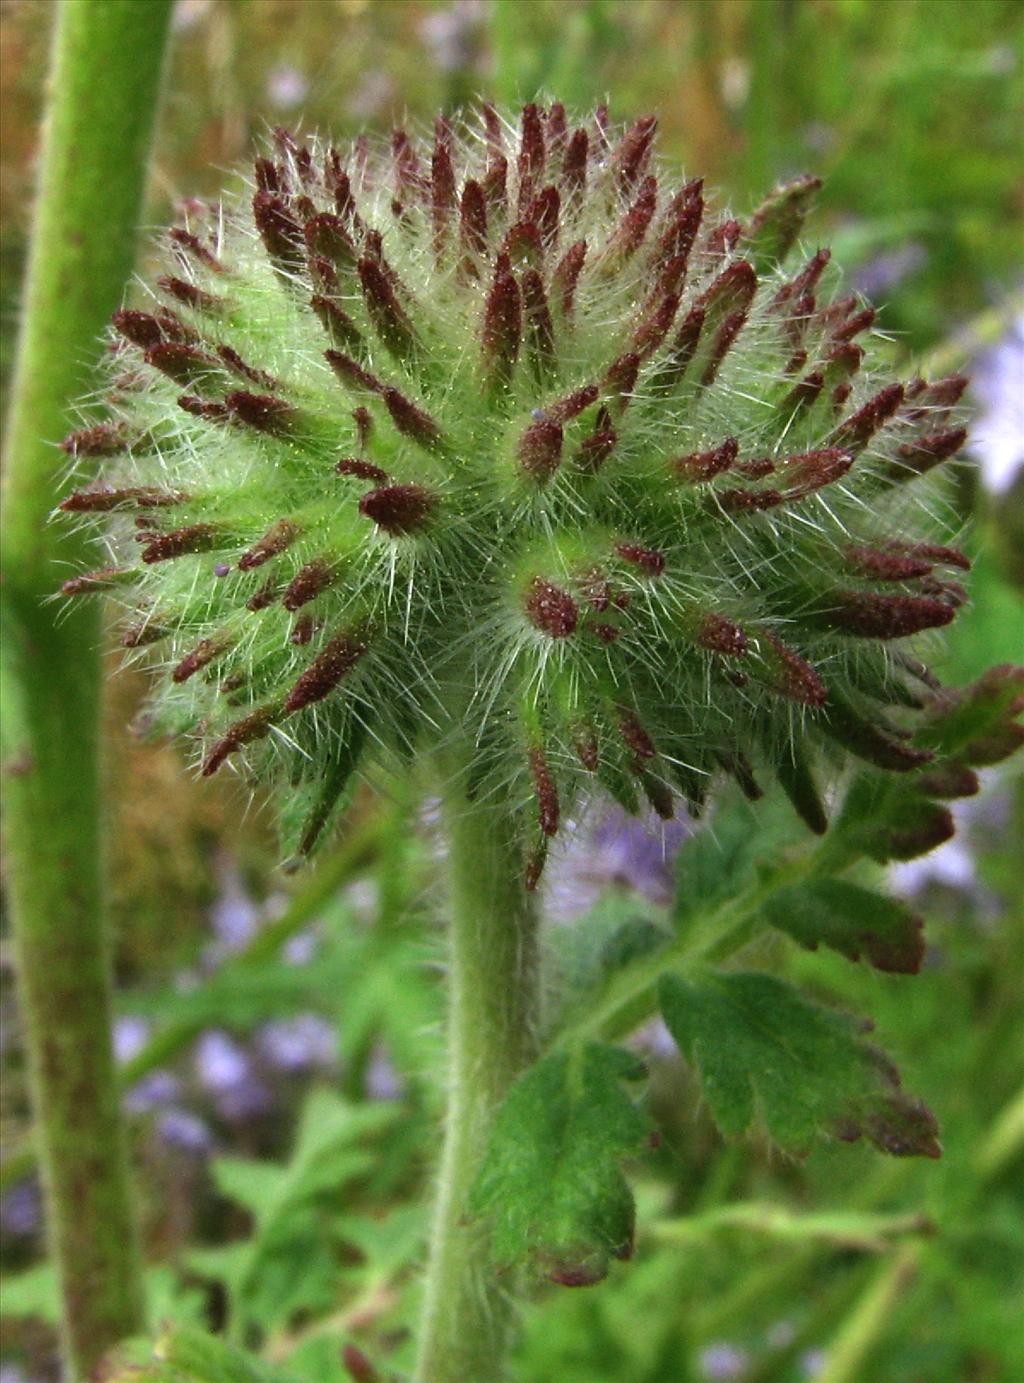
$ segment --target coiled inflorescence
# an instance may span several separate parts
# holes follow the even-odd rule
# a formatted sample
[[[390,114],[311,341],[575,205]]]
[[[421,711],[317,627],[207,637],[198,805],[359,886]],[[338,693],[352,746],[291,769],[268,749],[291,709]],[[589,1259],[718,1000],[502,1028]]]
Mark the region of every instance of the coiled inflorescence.
[[[614,132],[602,110],[574,129],[558,104],[525,107],[516,128],[490,108],[458,130],[442,116],[429,144],[396,130],[388,147],[360,139],[346,150],[279,132],[244,201],[189,210],[166,240],[174,263],[141,306],[116,313],[110,414],[66,439],[69,455],[102,471],[60,507],[81,516],[101,515],[109,555],[101,569],[70,579],[66,594],[111,590],[126,609],[125,646],[156,650],[160,680],[152,716],[167,731],[199,729],[205,775],[242,756],[292,789],[304,812],[296,847],[308,852],[363,751],[408,754],[458,733],[472,748],[473,791],[536,802],[522,814],[531,886],[571,796],[596,780],[630,811],[646,800],[668,817],[677,791],[695,806],[723,771],[756,796],[758,768],[773,772],[813,830],[826,828],[813,762],[836,745],[888,770],[913,770],[925,758],[886,717],[891,708],[917,705],[929,676],[906,642],[951,620],[965,593],[948,572],[968,563],[929,531],[920,478],[958,451],[965,435],[952,416],[964,379],[887,383],[865,369],[873,310],[832,290],[828,251],[791,257],[815,180],[780,186],[746,223],[707,205],[700,180],[679,184],[653,164],[653,118]]]

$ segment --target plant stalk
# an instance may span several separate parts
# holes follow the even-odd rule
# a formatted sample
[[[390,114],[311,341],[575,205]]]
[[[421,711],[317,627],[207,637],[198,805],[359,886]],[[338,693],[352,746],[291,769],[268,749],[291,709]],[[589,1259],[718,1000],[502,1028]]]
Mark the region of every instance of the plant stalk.
[[[66,1375],[77,1380],[88,1376],[109,1347],[143,1325],[141,1274],[110,1039],[109,970],[103,915],[99,771],[100,617],[95,607],[67,611],[52,598],[62,578],[83,556],[82,542],[48,519],[59,497],[67,460],[54,444],[75,424],[68,404],[91,384],[104,325],[118,304],[133,261],[171,0],[67,0],[57,8],[47,116],[9,424],[2,519],[3,677],[3,791],[7,873],[17,969],[52,1258],[57,1265],[62,1297],[62,1342]]]
[[[466,1217],[467,1196],[483,1156],[496,1109],[513,1081],[536,1054],[538,983],[537,926],[533,896],[524,890],[522,861],[510,816],[478,806],[467,797],[464,776],[456,772],[446,779],[444,813],[449,853],[450,985],[448,1110],[426,1283],[416,1383],[495,1383],[506,1376],[504,1363],[514,1323],[511,1283],[490,1264],[486,1231]]]

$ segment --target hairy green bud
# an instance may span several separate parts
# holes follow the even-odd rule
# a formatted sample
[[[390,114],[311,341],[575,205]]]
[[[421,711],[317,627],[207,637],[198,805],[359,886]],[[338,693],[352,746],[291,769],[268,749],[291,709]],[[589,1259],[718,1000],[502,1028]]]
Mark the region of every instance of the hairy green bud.
[[[667,816],[678,793],[698,806],[717,774],[731,774],[754,797],[759,771],[775,774],[812,830],[825,829],[815,765],[835,745],[898,773],[923,762],[888,715],[923,699],[920,636],[951,621],[965,594],[949,573],[968,564],[932,532],[935,486],[921,478],[954,455],[965,437],[953,416],[964,379],[894,384],[872,371],[871,309],[837,293],[827,251],[797,250],[813,178],[778,188],[746,223],[707,203],[700,180],[680,183],[653,161],[653,119],[613,132],[603,111],[571,130],[561,107],[527,106],[514,124],[485,107],[482,122],[437,120],[432,143],[396,131],[389,145],[359,139],[347,150],[280,132],[246,199],[188,211],[166,240],[171,267],[142,304],[115,315],[109,414],[66,439],[67,453],[101,472],[61,507],[103,527],[103,562],[65,584],[68,596],[107,590],[126,610],[125,646],[143,650],[157,672],[153,723],[200,736],[203,774],[243,761],[299,798],[307,813],[295,845],[307,853],[364,753],[409,755],[458,733],[475,746],[474,792],[520,804],[530,885],[571,799],[596,781],[632,811],[645,799]]]

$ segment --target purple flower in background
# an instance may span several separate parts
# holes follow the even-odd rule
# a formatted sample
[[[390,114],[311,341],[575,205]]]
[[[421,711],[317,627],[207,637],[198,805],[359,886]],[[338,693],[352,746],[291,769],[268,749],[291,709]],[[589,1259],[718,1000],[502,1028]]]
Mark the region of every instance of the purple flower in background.
[[[195,1071],[200,1084],[212,1096],[218,1113],[229,1122],[238,1122],[265,1112],[272,1102],[265,1086],[254,1073],[252,1061],[245,1049],[223,1030],[209,1030],[201,1035],[195,1046]]]
[[[260,910],[244,888],[237,870],[231,866],[223,866],[220,871],[221,892],[210,911],[210,919],[216,939],[209,949],[208,959],[215,963],[243,949],[257,932],[261,924]]]
[[[905,245],[880,253],[861,266],[852,276],[852,282],[855,289],[866,297],[877,301],[926,264],[928,256],[925,248],[920,242],[910,241]]]
[[[199,1117],[183,1109],[172,1109],[161,1115],[156,1124],[156,1133],[160,1140],[169,1146],[183,1151],[202,1154],[211,1150],[213,1145],[213,1135],[207,1124]]]
[[[302,104],[309,94],[309,82],[305,75],[294,66],[282,65],[272,69],[266,79],[266,93],[269,100],[280,109],[291,109]]]
[[[750,1361],[749,1356],[745,1351],[729,1343],[715,1343],[702,1350],[700,1357],[700,1366],[703,1376],[709,1380],[733,1380],[742,1378]]]
[[[150,1026],[145,1019],[137,1015],[124,1015],[116,1019],[113,1026],[112,1042],[115,1060],[120,1065],[124,1065],[133,1059],[144,1046],[149,1036]]]
[[[1024,315],[1020,315],[998,344],[979,355],[974,365],[971,389],[982,410],[970,429],[969,447],[972,454],[978,461],[985,486],[994,495],[1008,490],[1024,467]]]
[[[590,811],[578,824],[562,854],[554,853],[549,864],[545,901],[552,915],[568,919],[590,908],[608,886],[633,889],[652,902],[663,906],[671,900],[674,883],[674,861],[676,853],[694,827],[684,815],[665,823],[652,812],[643,818],[632,818],[617,806],[604,811]]]
[[[403,1083],[384,1045],[379,1043],[373,1049],[366,1073],[366,1093],[371,1100],[388,1101],[400,1098],[404,1089]]]
[[[20,1238],[27,1238],[37,1233],[41,1226],[41,1198],[38,1183],[30,1177],[14,1185],[0,1199],[0,1227],[5,1235]]]
[[[446,9],[432,12],[419,23],[419,34],[431,52],[435,63],[442,72],[451,73],[462,71],[475,65],[480,52],[486,13],[482,0],[458,0]]]
[[[330,1068],[335,1064],[337,1055],[337,1035],[332,1024],[312,1013],[303,1013],[293,1018],[276,1020],[266,1023],[259,1032],[257,1042],[260,1054],[270,1066],[287,1073],[300,1073],[316,1068]]]
[[[167,1070],[157,1070],[148,1074],[128,1090],[124,1098],[124,1108],[130,1112],[139,1114],[146,1113],[169,1104],[179,1096],[181,1087],[179,1079]]]

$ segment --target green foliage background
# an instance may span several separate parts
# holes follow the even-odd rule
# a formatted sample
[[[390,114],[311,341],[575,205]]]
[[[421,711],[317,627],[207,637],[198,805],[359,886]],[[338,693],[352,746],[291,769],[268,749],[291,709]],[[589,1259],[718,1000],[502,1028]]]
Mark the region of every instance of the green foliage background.
[[[877,300],[895,360],[961,368],[1006,330],[1022,287],[1024,11],[1012,0],[492,0],[180,0],[150,195],[151,221],[161,225],[180,196],[211,196],[269,126],[295,122],[345,135],[430,116],[482,92],[508,101],[545,91],[579,108],[608,97],[616,117],[658,113],[662,151],[715,184],[744,212],[775,179],[807,171],[826,179],[808,237],[830,244],[847,271],[890,266]],[[876,972],[823,949],[812,956],[779,936],[763,944],[757,962],[837,1006],[871,1014],[910,1086],[938,1112],[945,1146],[942,1162],[880,1161],[869,1148],[820,1145],[799,1162],[754,1143],[722,1142],[688,1067],[655,1055],[647,1100],[665,1141],[629,1165],[640,1203],[637,1257],[588,1292],[538,1288],[514,1371],[521,1383],[687,1383],[731,1359],[745,1381],[1000,1383],[1024,1376],[1024,1349],[1017,1314],[1024,1278],[1021,956],[1024,952],[1023,791],[1008,774],[965,833],[978,876],[969,890],[932,883],[913,906],[928,917],[926,968],[916,980]],[[207,1025],[247,1035],[268,1019],[314,1010],[337,1023],[342,1092],[290,1083],[271,1118],[233,1142],[227,1127],[210,1167],[173,1160],[144,1118],[132,1125],[145,1208],[152,1318],[219,1327],[298,1378],[342,1381],[341,1343],[352,1338],[389,1368],[407,1365],[429,1154],[439,1105],[433,844],[392,784],[365,791],[352,811],[353,847],[333,878],[377,883],[369,917],[356,894],[276,878],[261,816],[231,789],[187,781],[172,750],[136,747],[125,734],[139,688],[122,678],[110,703],[113,889],[121,1011],[147,1017],[161,1042],[136,1060],[133,1076],[169,1062],[187,1070],[187,1043]],[[956,625],[944,677],[964,682],[995,662],[1024,658],[1021,582],[1022,483],[996,507],[965,468],[959,502],[972,524],[972,607]],[[52,3],[3,2],[3,359],[6,376],[27,218]],[[202,952],[209,908],[228,857],[257,897],[290,886],[292,910],[228,968],[187,993],[173,979]],[[14,1239],[5,1250],[8,1355],[35,1378],[52,1371],[52,1279],[30,1244]],[[3,1141],[16,1173],[27,1119],[16,1044],[7,1043]],[[664,913],[614,888],[597,905],[592,928],[607,938],[627,924],[665,925]],[[383,1041],[403,1083],[401,1097],[383,1107],[366,1099],[366,1067]],[[317,918],[320,949],[305,965],[284,965],[279,942]],[[757,828],[770,841],[774,806],[766,803]]]

